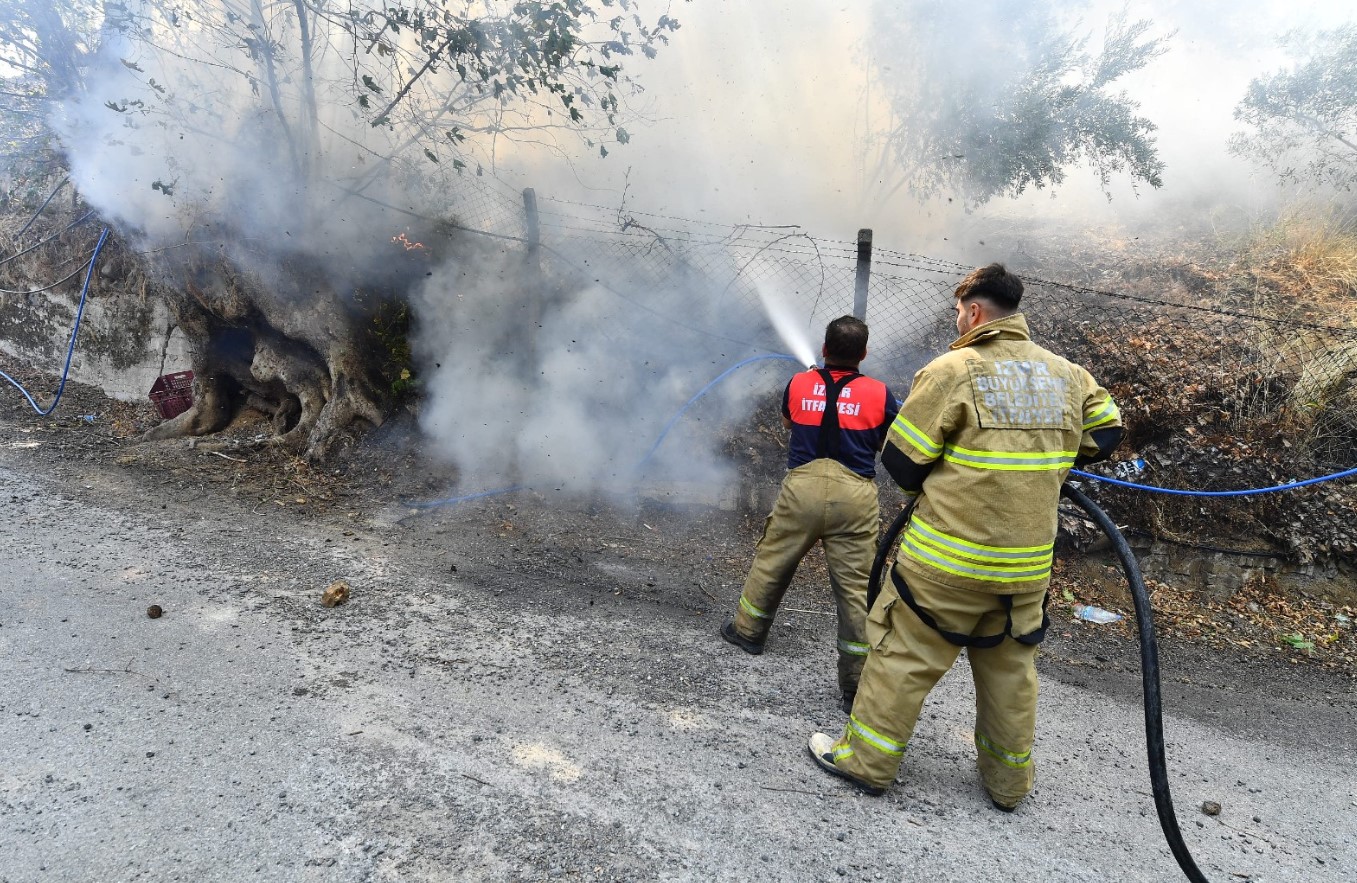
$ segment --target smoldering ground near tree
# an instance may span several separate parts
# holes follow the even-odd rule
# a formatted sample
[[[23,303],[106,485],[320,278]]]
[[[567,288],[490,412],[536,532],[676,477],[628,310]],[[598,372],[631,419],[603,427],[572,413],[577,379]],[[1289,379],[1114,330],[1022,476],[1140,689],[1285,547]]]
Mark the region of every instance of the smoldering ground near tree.
[[[11,56],[46,60],[52,82],[63,81],[70,32],[95,35],[76,54],[79,81],[64,89],[53,125],[80,193],[147,262],[146,273],[166,297],[190,340],[197,392],[195,408],[155,430],[158,437],[219,431],[246,403],[263,408],[277,420],[278,440],[314,459],[324,458],[339,431],[354,423],[379,424],[391,408],[393,390],[368,339],[374,310],[406,300],[414,267],[391,241],[402,232],[429,240],[458,225],[455,206],[459,178],[480,173],[507,142],[580,139],[600,152],[631,137],[623,124],[635,86],[622,65],[661,49],[679,24],[666,14],[644,19],[637,3],[594,0],[513,3],[483,0],[455,6],[430,0],[387,5],[309,0],[178,4],[151,0],[71,7],[72,21],[49,27],[36,0],[10,0],[26,17],[21,28],[0,33]],[[456,237],[442,236],[441,249],[457,249]]]

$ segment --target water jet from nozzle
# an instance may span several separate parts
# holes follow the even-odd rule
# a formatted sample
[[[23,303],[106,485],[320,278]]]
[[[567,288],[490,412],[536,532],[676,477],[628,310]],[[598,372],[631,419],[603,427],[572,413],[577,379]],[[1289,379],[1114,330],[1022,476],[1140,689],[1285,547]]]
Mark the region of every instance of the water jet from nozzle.
[[[772,288],[760,282],[754,284],[763,308],[774,330],[788,349],[789,353],[808,368],[814,368],[817,363],[815,352],[808,333],[801,325],[788,305]]]

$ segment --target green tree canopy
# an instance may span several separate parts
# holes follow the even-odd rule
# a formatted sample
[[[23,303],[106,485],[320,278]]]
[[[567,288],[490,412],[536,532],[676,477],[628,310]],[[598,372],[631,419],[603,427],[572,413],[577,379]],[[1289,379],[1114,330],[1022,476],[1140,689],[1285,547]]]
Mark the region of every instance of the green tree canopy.
[[[1060,24],[1050,6],[1013,0],[960,4],[939,0],[880,0],[875,5],[878,22],[872,46],[876,69],[893,115],[883,134],[884,154],[902,170],[891,192],[906,186],[919,198],[956,194],[971,206],[1063,183],[1068,169],[1084,162],[1091,167],[1105,190],[1115,174],[1127,173],[1133,181],[1159,188],[1164,167],[1154,141],[1155,124],[1139,113],[1139,105],[1113,84],[1166,51],[1167,36],[1149,38],[1151,22],[1112,18],[1100,49],[1090,52],[1087,38]]]
[[[47,119],[54,105],[81,90],[88,62],[98,44],[98,27],[101,17],[99,0],[69,0],[60,4],[44,0],[0,0],[0,162],[9,170],[49,172],[53,153]]]
[[[1323,184],[1350,191],[1357,180],[1357,26],[1351,25],[1307,35],[1297,32],[1288,35],[1284,43],[1293,59],[1290,67],[1253,80],[1235,111],[1235,118],[1251,130],[1232,137],[1231,151],[1273,170],[1283,182]]]
[[[106,30],[119,34],[124,78],[133,77],[121,97],[103,100],[108,110],[127,115],[131,128],[147,117],[163,128],[205,134],[219,128],[226,144],[245,128],[283,151],[301,180],[337,172],[324,158],[327,150],[359,148],[377,161],[347,183],[360,186],[390,172],[392,163],[445,163],[458,172],[493,155],[496,143],[507,138],[552,143],[565,131],[582,137],[606,156],[608,144],[630,139],[621,119],[623,104],[638,89],[622,68],[631,55],[653,56],[679,26],[669,15],[643,20],[635,0],[407,0],[387,5],[346,0],[229,0],[191,3],[121,0],[107,4]]]

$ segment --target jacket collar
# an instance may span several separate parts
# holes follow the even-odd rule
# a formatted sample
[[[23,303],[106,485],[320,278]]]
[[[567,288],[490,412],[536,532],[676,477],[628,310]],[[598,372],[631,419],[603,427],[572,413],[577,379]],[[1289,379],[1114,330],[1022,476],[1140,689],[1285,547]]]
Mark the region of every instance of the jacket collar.
[[[956,350],[992,340],[1002,339],[1019,340],[1031,340],[1030,332],[1024,314],[1019,312],[976,326],[949,345],[949,350]]]

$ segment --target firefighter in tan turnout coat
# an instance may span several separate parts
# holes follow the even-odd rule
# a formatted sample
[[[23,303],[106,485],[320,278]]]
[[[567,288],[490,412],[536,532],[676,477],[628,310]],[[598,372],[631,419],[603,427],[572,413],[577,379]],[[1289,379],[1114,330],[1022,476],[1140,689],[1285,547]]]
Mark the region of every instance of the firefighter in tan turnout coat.
[[[1016,312],[1023,289],[1021,281],[997,263],[971,272],[955,291],[959,340],[919,372],[889,432],[881,463],[907,494],[917,494],[915,509],[903,534],[896,565],[867,619],[869,653],[849,721],[841,738],[815,733],[809,746],[816,763],[871,793],[879,793],[894,780],[927,693],[966,647],[976,688],[975,746],[980,774],[996,808],[1012,810],[1034,783],[1033,747],[1037,701],[1036,652],[1046,628],[1045,604],[1052,563],[1060,487],[1071,467],[1103,459],[1119,444],[1123,433],[1116,403],[1085,369],[1033,343],[1023,314]]]

